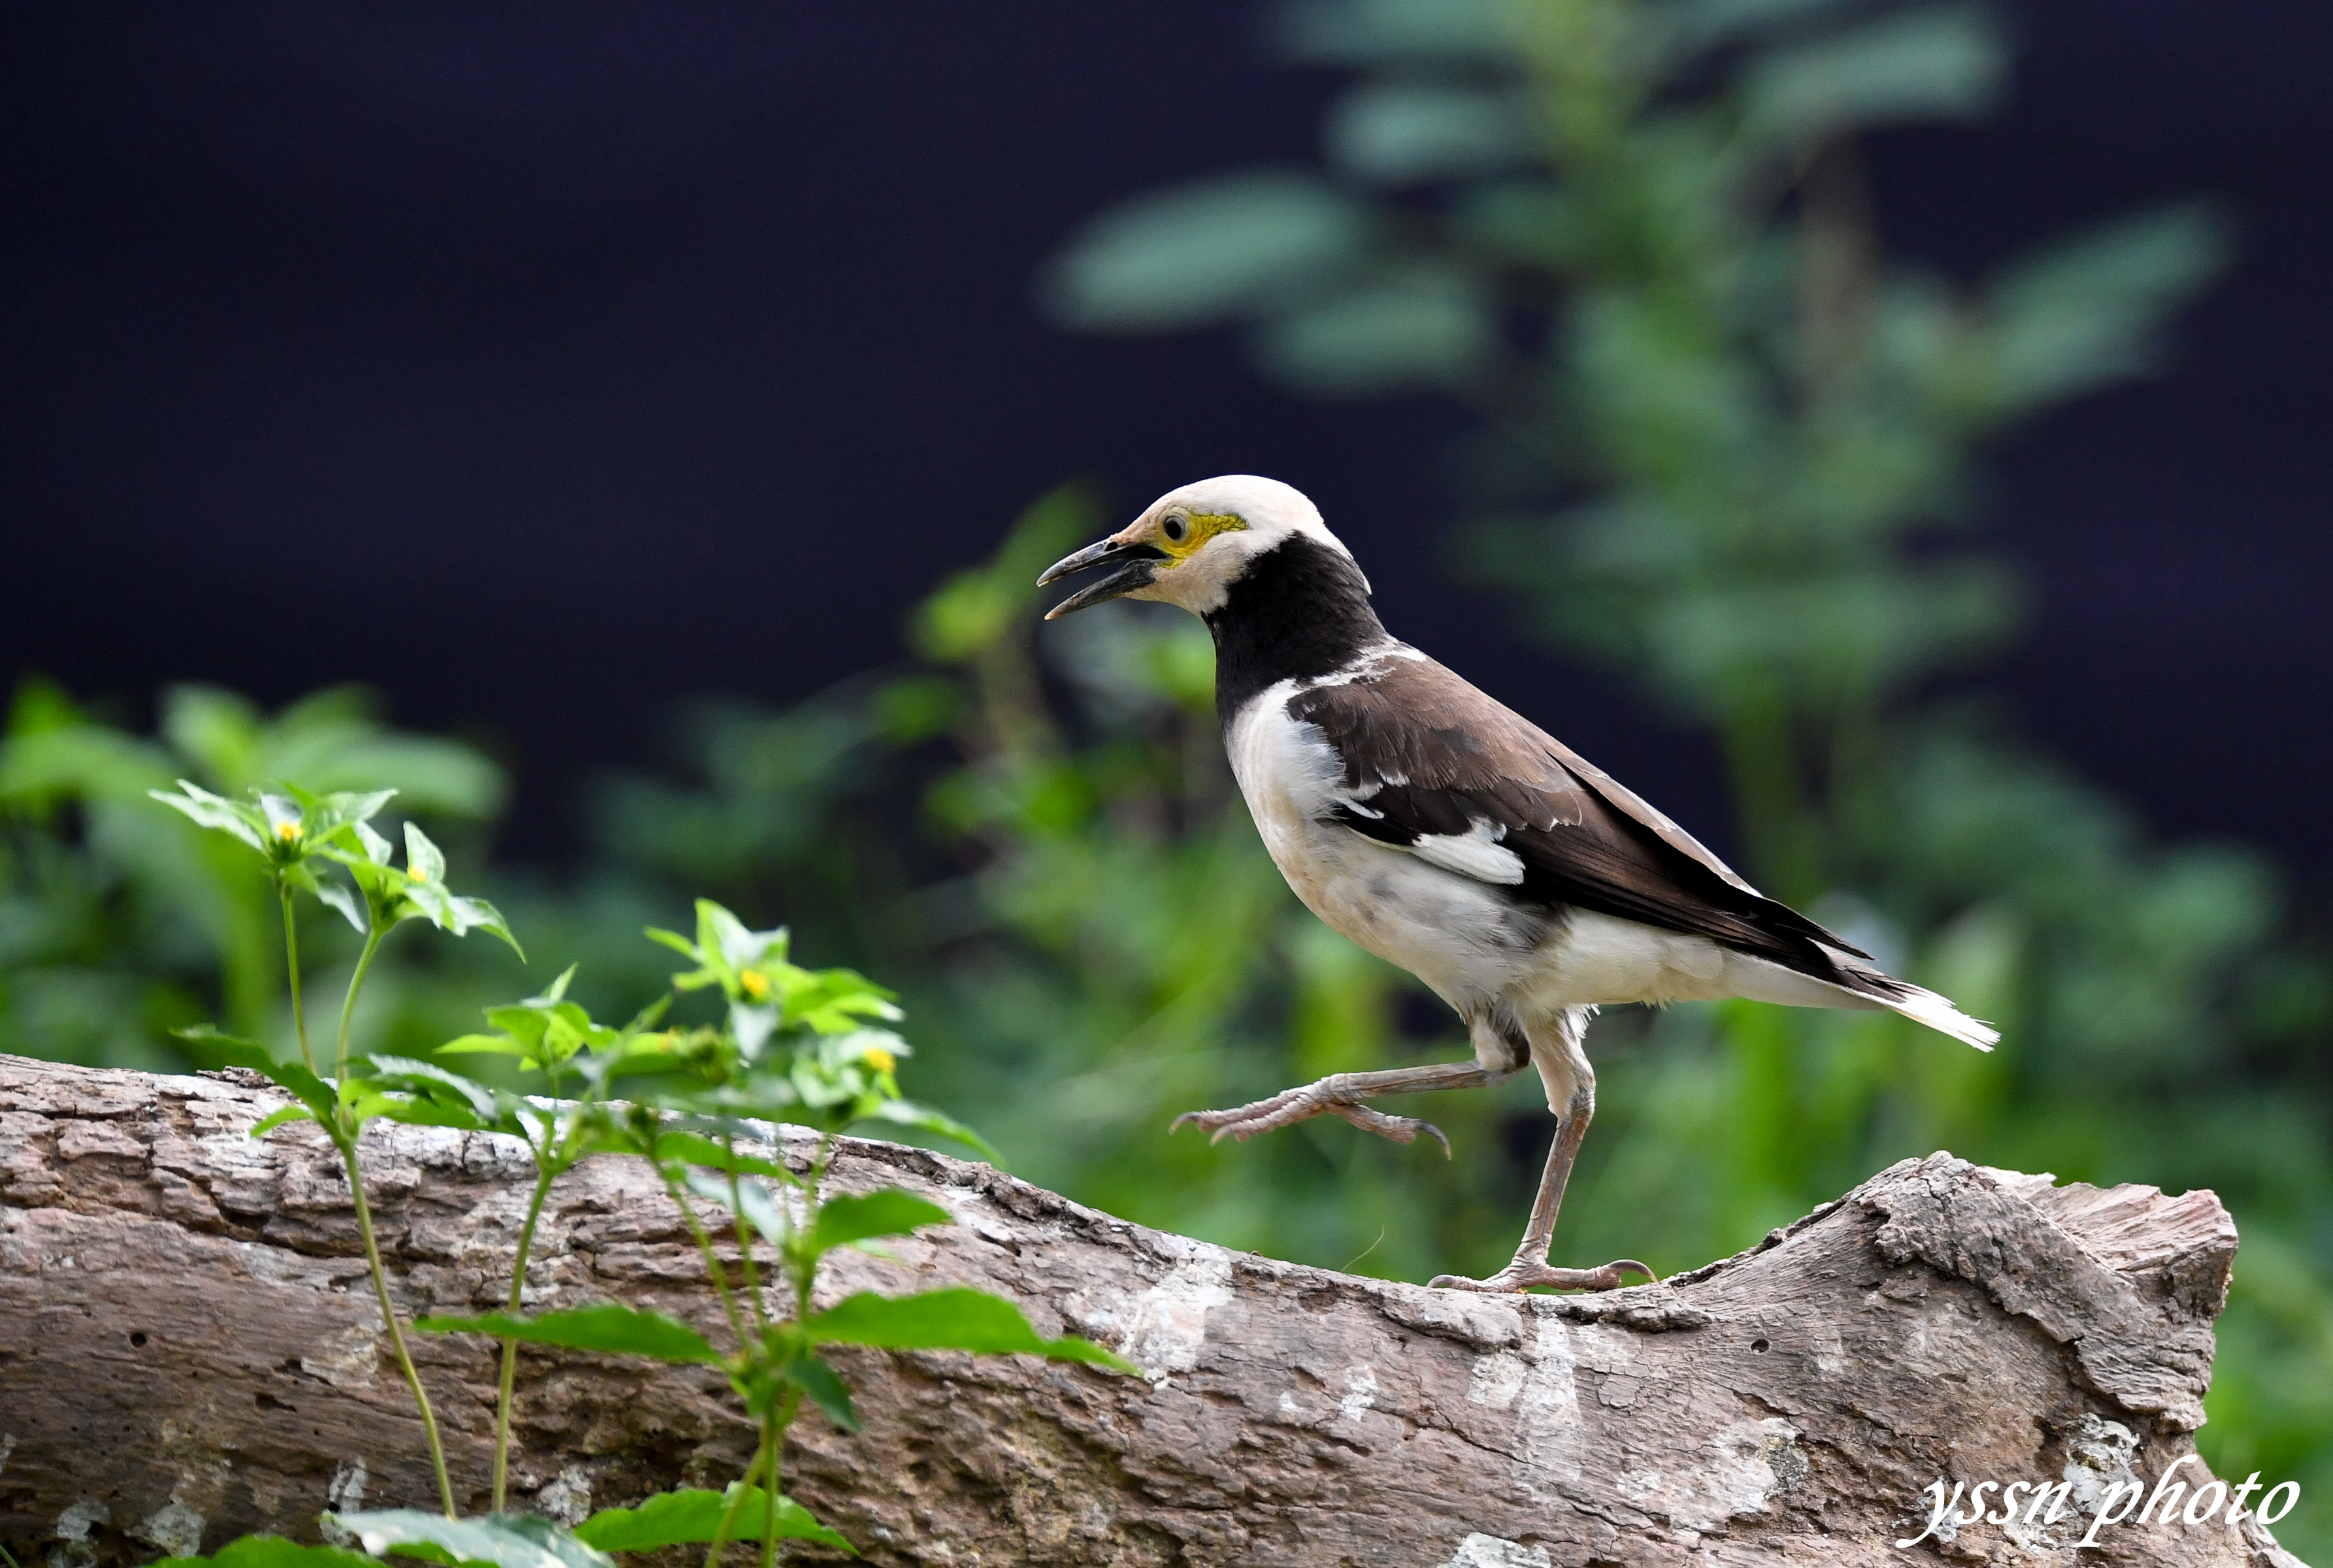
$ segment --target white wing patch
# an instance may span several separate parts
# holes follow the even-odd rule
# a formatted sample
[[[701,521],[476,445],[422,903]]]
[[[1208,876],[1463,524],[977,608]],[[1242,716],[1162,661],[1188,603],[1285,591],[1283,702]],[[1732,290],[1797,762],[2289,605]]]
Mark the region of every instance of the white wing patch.
[[[1477,817],[1468,835],[1426,835],[1407,847],[1419,858],[1447,870],[1486,883],[1512,885],[1522,884],[1525,873],[1520,857],[1498,841],[1504,837],[1505,829]]]

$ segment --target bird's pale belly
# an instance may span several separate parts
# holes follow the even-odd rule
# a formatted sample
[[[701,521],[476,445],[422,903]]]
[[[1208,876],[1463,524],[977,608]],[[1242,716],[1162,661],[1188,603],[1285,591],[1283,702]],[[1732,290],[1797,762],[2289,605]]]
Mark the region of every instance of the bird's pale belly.
[[[1307,842],[1273,857],[1300,899],[1327,923],[1369,951],[1414,973],[1462,1012],[1503,998],[1526,1016],[1545,1017],[1575,1006],[1704,999],[1743,994],[1733,955],[1713,942],[1586,910],[1544,911],[1517,903],[1502,889],[1471,881],[1335,826],[1315,827]]]
[[[1517,890],[1462,875],[1319,818],[1340,786],[1341,767],[1311,727],[1286,720],[1284,695],[1276,690],[1259,697],[1225,735],[1229,757],[1267,850],[1298,897],[1325,923],[1368,951],[1415,974],[1464,1015],[1501,999],[1540,1017],[1575,1006],[1704,999],[1743,994],[1732,955],[1709,942],[1579,909],[1552,910],[1521,897]]]

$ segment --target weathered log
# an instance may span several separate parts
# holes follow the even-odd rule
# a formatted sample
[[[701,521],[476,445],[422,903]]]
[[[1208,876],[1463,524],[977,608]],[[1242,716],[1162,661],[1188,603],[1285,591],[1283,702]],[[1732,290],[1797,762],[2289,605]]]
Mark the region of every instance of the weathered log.
[[[865,1353],[846,1359],[867,1430],[849,1438],[812,1416],[798,1423],[788,1486],[880,1563],[1385,1563],[1412,1568],[1748,1561],[1880,1563],[1928,1522],[1930,1482],[2075,1483],[2059,1523],[1973,1523],[1913,1549],[1970,1560],[2072,1554],[2105,1485],[2129,1474],[2149,1485],[2193,1447],[2237,1236],[2213,1194],[2062,1186],[1938,1155],[1897,1165],[1741,1255],[1659,1284],[1589,1297],[1493,1298],[1330,1274],[1144,1229],[995,1172],[908,1147],[846,1140],[831,1173],[840,1191],[898,1183],[945,1204],[957,1223],[834,1265],[831,1291],[973,1283],[1018,1299],[1042,1333],[1077,1332],[1125,1350],[1147,1379],[1029,1359]],[[419,1429],[381,1334],[339,1166],[312,1126],[245,1135],[280,1097],[241,1082],[98,1071],[0,1056],[0,1537],[29,1568],[137,1562],[265,1528],[311,1540],[327,1506],[432,1505]],[[719,1486],[741,1468],[752,1439],[716,1373],[529,1349],[521,1357],[519,1506],[565,1519],[678,1482]],[[398,1301],[408,1312],[497,1306],[531,1171],[511,1140],[382,1125],[364,1146]],[[716,1322],[677,1214],[643,1167],[607,1158],[562,1181],[543,1218],[528,1296],[535,1306],[611,1298]],[[418,1335],[417,1353],[441,1410],[465,1506],[485,1506],[495,1351],[483,1342]],[[2098,1532],[2109,1562],[2292,1563],[2255,1520],[2233,1529],[2130,1522]]]

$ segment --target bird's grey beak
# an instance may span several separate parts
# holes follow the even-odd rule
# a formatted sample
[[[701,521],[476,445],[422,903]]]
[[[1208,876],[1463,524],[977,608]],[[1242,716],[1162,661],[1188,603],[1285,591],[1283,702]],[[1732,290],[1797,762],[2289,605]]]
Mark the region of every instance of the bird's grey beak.
[[[1095,567],[1116,564],[1118,569],[1078,591],[1048,612],[1045,618],[1050,620],[1098,603],[1123,596],[1154,581],[1157,562],[1168,558],[1154,546],[1138,542],[1122,542],[1114,538],[1105,540],[1059,560],[1041,576],[1036,585],[1042,587]]]

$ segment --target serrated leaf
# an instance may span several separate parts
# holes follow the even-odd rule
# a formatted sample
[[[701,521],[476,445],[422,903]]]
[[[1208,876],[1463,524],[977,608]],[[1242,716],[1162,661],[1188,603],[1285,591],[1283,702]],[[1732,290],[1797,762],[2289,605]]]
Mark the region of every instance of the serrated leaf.
[[[205,1025],[174,1031],[197,1066],[215,1068],[235,1066],[258,1072],[289,1092],[321,1119],[329,1118],[338,1103],[334,1089],[302,1064],[278,1061],[263,1045],[223,1033],[212,1026]]]
[[[811,1240],[812,1250],[821,1255],[833,1248],[879,1237],[908,1234],[924,1226],[953,1223],[954,1216],[939,1204],[898,1188],[886,1188],[868,1194],[830,1198],[821,1205]]]
[[[966,1287],[954,1287],[891,1298],[862,1291],[801,1323],[802,1331],[816,1343],[846,1343],[895,1350],[955,1349],[981,1353],[1029,1353],[1059,1360],[1083,1362],[1132,1373],[1139,1370],[1111,1351],[1078,1337],[1042,1340],[1015,1305],[992,1294]]]
[[[721,1359],[718,1352],[693,1327],[664,1314],[610,1303],[517,1319],[500,1313],[467,1317],[440,1315],[418,1319],[415,1326],[432,1333],[475,1333],[497,1338],[608,1353],[637,1354],[676,1362],[716,1364]]]
[[[369,1554],[392,1553],[450,1563],[489,1563],[497,1568],[616,1568],[612,1559],[549,1520],[514,1515],[499,1515],[454,1520],[418,1510],[398,1509],[323,1515],[355,1535]]]
[[[713,1540],[736,1491],[735,1483],[725,1493],[700,1488],[682,1488],[652,1496],[635,1508],[616,1507],[599,1511],[574,1530],[575,1538],[605,1552],[635,1552],[677,1544],[706,1544]],[[777,1534],[780,1539],[808,1539],[842,1551],[856,1552],[843,1536],[818,1522],[805,1507],[781,1494],[777,1500]],[[750,1541],[761,1540],[768,1495],[759,1487],[746,1489],[729,1538]]]

